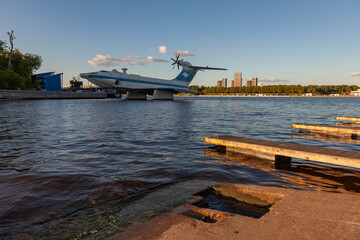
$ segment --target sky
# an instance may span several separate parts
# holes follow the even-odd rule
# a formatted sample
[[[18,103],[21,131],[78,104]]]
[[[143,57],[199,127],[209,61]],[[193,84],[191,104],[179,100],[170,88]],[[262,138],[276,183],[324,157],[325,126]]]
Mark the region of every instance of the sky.
[[[183,58],[194,65],[227,68],[227,71],[199,71],[190,85],[216,86],[216,81],[223,77],[228,78],[228,85],[236,72],[242,72],[243,82],[255,76],[265,85],[273,84],[328,85],[360,85],[360,0],[255,0],[219,1],[211,0],[183,1],[135,0],[130,1],[54,0],[0,0],[0,40],[9,42],[7,32],[14,30],[15,38],[14,47],[25,53],[33,53],[42,57],[43,63],[37,73],[52,71],[63,73],[64,85],[68,85],[70,80],[81,73],[105,70],[128,68],[128,72],[145,76],[172,80],[180,71],[172,68],[170,58],[180,52]]]

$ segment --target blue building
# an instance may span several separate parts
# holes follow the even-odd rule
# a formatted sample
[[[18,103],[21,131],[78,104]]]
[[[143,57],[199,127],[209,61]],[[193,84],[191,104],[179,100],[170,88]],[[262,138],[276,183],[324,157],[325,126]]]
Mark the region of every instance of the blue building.
[[[32,75],[32,81],[39,80],[40,80],[40,85],[42,90],[56,92],[61,92],[62,82],[62,74],[64,73],[55,74],[55,72],[45,72],[47,73],[43,73]]]

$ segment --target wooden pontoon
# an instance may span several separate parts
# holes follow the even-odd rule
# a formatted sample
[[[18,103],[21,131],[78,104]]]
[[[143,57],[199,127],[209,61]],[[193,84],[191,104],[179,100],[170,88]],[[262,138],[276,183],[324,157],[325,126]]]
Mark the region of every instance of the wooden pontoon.
[[[357,168],[360,168],[360,152],[337,149],[312,146],[290,143],[256,139],[232,136],[222,135],[223,136],[205,137],[203,142],[223,146],[230,151],[240,152],[245,154],[269,158],[279,162],[290,162],[292,157],[308,160],[331,164]]]

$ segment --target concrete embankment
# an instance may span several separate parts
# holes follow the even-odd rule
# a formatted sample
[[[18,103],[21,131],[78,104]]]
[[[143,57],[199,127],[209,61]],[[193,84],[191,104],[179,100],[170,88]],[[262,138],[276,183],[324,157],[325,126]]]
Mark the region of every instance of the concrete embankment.
[[[51,92],[31,91],[0,91],[0,99],[7,100],[11,100],[32,99],[92,99],[107,98],[107,94],[103,92]]]
[[[154,240],[177,239],[181,240],[194,239],[204,240],[215,239],[315,239],[359,239],[360,233],[360,196],[356,194],[345,194],[298,190],[273,187],[267,187],[236,184],[223,184],[218,189],[223,194],[241,201],[252,202],[257,206],[259,203],[251,200],[255,198],[268,202],[271,206],[268,212],[261,217],[257,218],[211,209],[207,206],[196,207],[188,204],[177,207],[172,213],[165,213],[146,222],[135,224],[126,231],[111,237],[107,240],[116,240],[121,239],[136,240],[145,239]],[[242,197],[245,193],[246,198]]]

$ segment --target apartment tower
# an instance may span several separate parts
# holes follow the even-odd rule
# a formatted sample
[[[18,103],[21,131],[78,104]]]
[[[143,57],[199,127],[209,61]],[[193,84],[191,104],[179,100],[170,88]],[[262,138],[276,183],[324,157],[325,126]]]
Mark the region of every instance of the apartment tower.
[[[242,72],[235,72],[234,75],[234,80],[232,82],[232,87],[241,87],[242,85]]]
[[[252,76],[248,82],[247,80],[247,86],[258,86],[258,78],[253,77]]]
[[[217,87],[225,87],[226,89],[227,85],[227,78],[220,78],[219,82],[218,80],[217,83]]]

